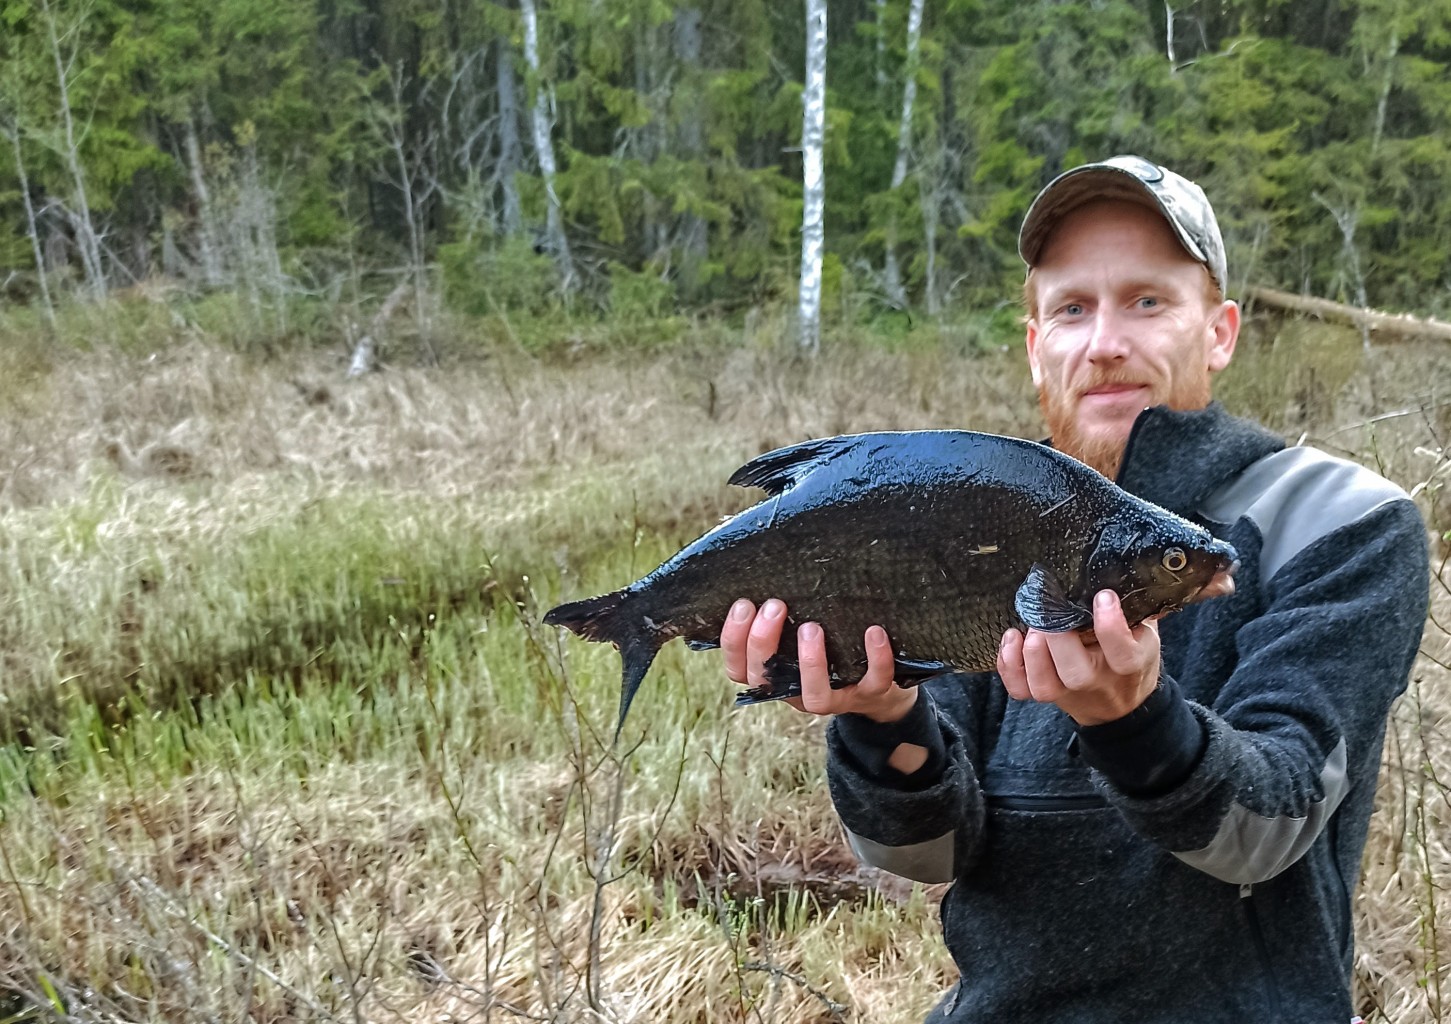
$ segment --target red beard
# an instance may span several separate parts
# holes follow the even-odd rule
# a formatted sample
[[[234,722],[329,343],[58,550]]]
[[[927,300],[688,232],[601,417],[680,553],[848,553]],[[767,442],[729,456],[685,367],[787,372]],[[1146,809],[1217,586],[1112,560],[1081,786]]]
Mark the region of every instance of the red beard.
[[[1116,480],[1122,463],[1127,436],[1086,435],[1078,428],[1074,406],[1061,394],[1040,386],[1039,402],[1054,448],[1078,459],[1111,480]],[[1163,403],[1175,410],[1197,410],[1207,406],[1211,398],[1210,374],[1206,371],[1200,375],[1185,375],[1174,382],[1174,389]],[[1079,389],[1079,394],[1101,387],[1139,382],[1123,374],[1104,373],[1095,375]]]

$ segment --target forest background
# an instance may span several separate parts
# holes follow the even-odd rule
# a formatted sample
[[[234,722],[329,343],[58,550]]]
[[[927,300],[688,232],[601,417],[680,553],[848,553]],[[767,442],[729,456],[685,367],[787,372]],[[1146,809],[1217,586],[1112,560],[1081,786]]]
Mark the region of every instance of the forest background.
[[[404,280],[468,315],[569,308],[637,317],[684,311],[736,312],[793,294],[802,206],[801,130],[805,21],[797,5],[753,1],[566,0],[556,3],[190,0],[7,0],[0,5],[1,273],[13,299],[70,291],[93,296],[160,278],[196,293],[231,289],[278,334],[307,330],[323,308],[366,303]],[[1396,0],[998,2],[994,0],[831,2],[826,53],[826,313],[970,310],[1010,326],[1018,280],[1014,230],[1035,190],[1068,165],[1125,151],[1146,155],[1200,181],[1217,202],[1237,294],[1249,283],[1431,316],[1451,310],[1445,240],[1451,230],[1451,3]]]
[[[1124,151],[1155,158],[1200,181],[1215,201],[1229,249],[1230,296],[1250,300],[1245,334],[1216,395],[1284,435],[1373,467],[1415,495],[1437,546],[1431,616],[1415,671],[1390,723],[1378,807],[1356,898],[1355,1007],[1372,1024],[1451,1020],[1451,589],[1444,571],[1451,520],[1451,364],[1443,340],[1300,321],[1254,299],[1267,289],[1444,320],[1451,312],[1451,0],[1142,3],[900,0],[794,4],[601,0],[435,3],[397,0],[0,0],[0,1024],[36,1021],[919,1021],[956,973],[942,946],[936,890],[856,866],[826,797],[820,723],[777,706],[732,713],[717,658],[665,649],[617,748],[608,743],[620,687],[616,652],[541,628],[542,608],[623,585],[752,497],[722,484],[735,467],[773,446],[849,430],[961,427],[1034,437],[1042,430],[1022,356],[1016,226],[1034,192],[1067,165]],[[803,357],[795,310],[813,203],[809,24],[828,23],[821,116],[825,188],[820,351]]]

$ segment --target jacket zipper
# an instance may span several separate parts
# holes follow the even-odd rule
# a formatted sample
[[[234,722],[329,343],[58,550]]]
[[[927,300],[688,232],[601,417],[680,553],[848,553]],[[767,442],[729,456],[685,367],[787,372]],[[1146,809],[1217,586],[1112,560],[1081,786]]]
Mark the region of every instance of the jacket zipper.
[[[1252,898],[1253,884],[1245,883],[1239,886],[1240,907],[1244,916],[1260,961],[1265,981],[1266,993],[1270,1006],[1272,1020],[1278,1020],[1281,1016],[1281,1002],[1278,982],[1268,950],[1257,911]]]
[[[1036,795],[1017,795],[1011,796],[989,795],[985,798],[987,805],[992,808],[1014,811],[1041,811],[1045,812],[1078,810],[1107,807],[1107,801],[1096,793],[1073,796]]]

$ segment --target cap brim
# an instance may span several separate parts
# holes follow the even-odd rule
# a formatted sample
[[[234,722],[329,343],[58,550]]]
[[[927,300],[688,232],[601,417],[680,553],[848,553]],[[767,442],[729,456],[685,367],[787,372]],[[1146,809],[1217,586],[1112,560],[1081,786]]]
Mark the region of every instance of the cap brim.
[[[1086,203],[1099,200],[1122,200],[1137,203],[1158,212],[1172,227],[1181,244],[1192,257],[1207,265],[1208,261],[1201,248],[1184,230],[1173,213],[1146,182],[1129,170],[1109,164],[1088,164],[1065,172],[1045,187],[1035,200],[1024,219],[1019,238],[1019,254],[1029,267],[1036,266],[1053,230],[1064,216]]]

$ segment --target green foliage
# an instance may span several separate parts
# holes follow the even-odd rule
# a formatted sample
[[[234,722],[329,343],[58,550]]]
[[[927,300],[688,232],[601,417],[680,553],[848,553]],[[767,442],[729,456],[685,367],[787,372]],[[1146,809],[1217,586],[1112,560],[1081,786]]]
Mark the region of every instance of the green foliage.
[[[658,320],[670,313],[674,304],[674,291],[669,282],[663,279],[658,272],[644,271],[638,273],[617,265],[610,269],[610,311],[614,316],[632,324],[646,323]]]
[[[375,265],[396,259],[407,230],[397,160],[408,160],[426,260],[441,264],[450,302],[467,311],[489,305],[467,281],[482,258],[514,265],[542,231],[550,204],[532,145],[532,99],[542,97],[558,163],[555,186],[589,306],[617,305],[614,267],[662,277],[686,306],[790,299],[799,222],[803,26],[799,11],[758,0],[564,0],[539,7],[540,71],[525,67],[519,12],[507,3],[441,7],[400,0],[360,7],[187,0],[0,0],[0,128],[16,133],[33,200],[53,197],[74,213],[85,199],[109,248],[114,286],[161,271],[214,288],[201,269],[202,246],[243,247],[238,237],[205,237],[230,225],[239,155],[251,161],[251,197],[266,196],[270,223],[246,221],[252,244],[276,246],[279,266]],[[1015,230],[1028,201],[1051,176],[1079,161],[1133,151],[1170,163],[1202,181],[1218,204],[1234,279],[1433,314],[1451,307],[1443,254],[1451,229],[1451,0],[1241,1],[1174,4],[1170,39],[1164,8],[1136,0],[1026,4],[998,0],[944,0],[927,4],[919,54],[908,66],[905,2],[834,7],[828,36],[827,245],[863,296],[876,295],[890,243],[912,306],[991,307],[1017,288]],[[0,159],[0,270],[33,271],[13,152]],[[907,77],[917,85],[902,187],[890,188]],[[544,259],[529,266],[503,307],[536,309],[553,301],[534,281]],[[70,261],[68,214],[51,205],[41,230],[62,262]],[[363,130],[368,111],[393,102],[385,83],[399,86],[389,138]],[[247,261],[223,252],[227,283],[235,283]],[[62,291],[82,275],[73,268],[51,268]],[[57,80],[51,28],[68,74]],[[507,110],[499,70],[513,68]]]
[[[445,297],[452,308],[472,316],[488,316],[507,311],[539,315],[558,307],[559,300],[555,270],[549,257],[535,251],[527,240],[516,237],[497,248],[487,248],[475,242],[459,241],[440,246],[439,261],[443,277]]]

